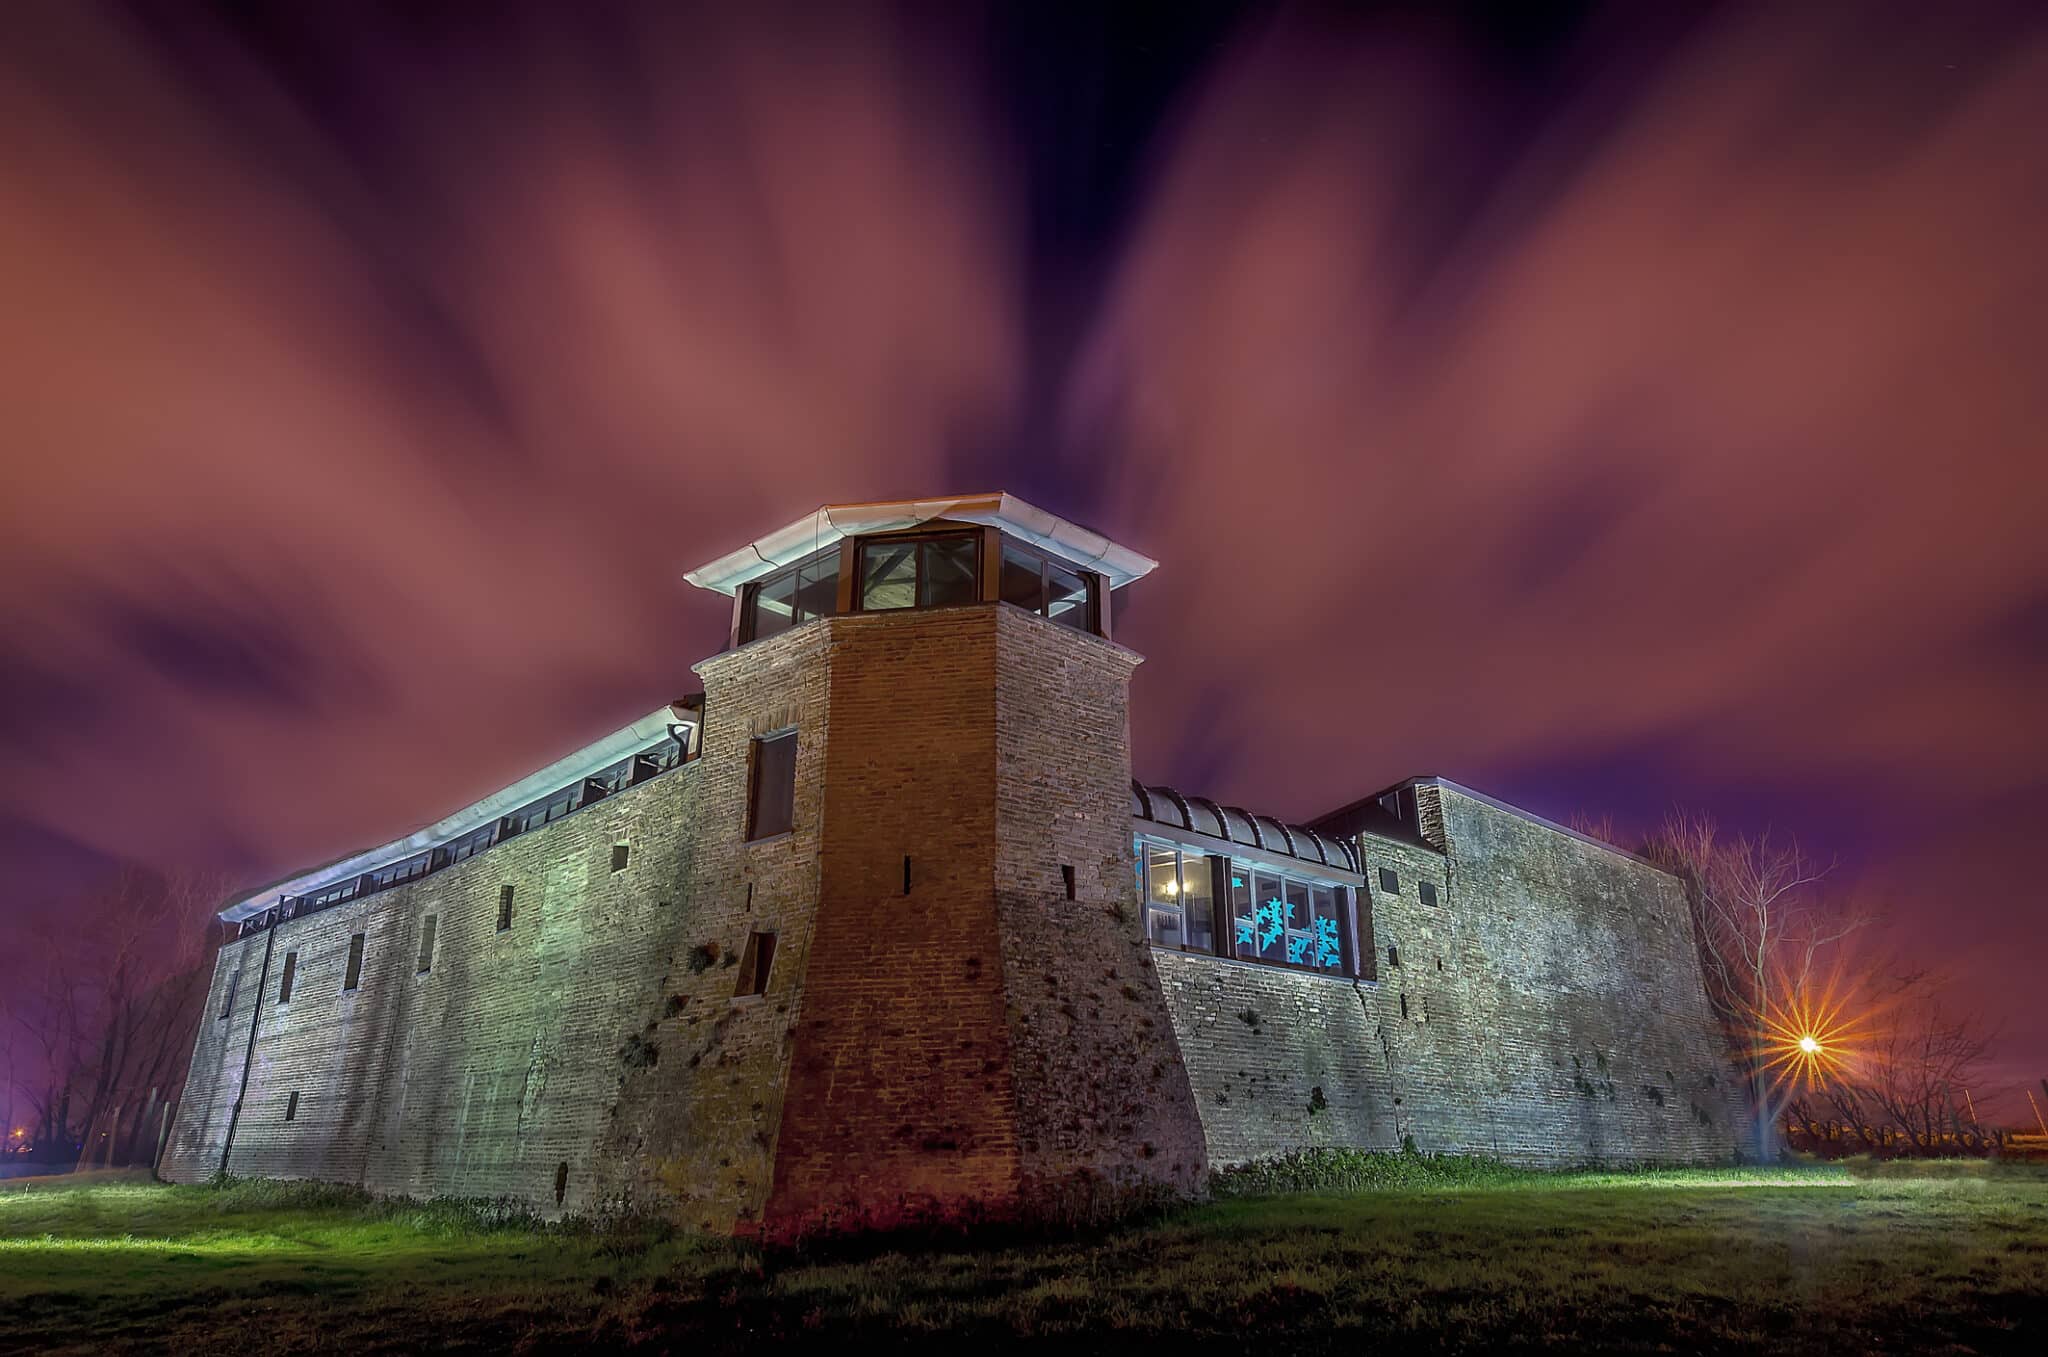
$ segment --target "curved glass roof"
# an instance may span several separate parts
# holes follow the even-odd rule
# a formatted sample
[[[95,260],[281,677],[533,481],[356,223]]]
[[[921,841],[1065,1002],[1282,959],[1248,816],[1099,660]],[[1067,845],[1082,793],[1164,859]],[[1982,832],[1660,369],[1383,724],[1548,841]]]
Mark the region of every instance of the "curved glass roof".
[[[1295,858],[1355,873],[1360,870],[1355,847],[1344,839],[1326,836],[1302,826],[1285,824],[1277,819],[1198,797],[1187,797],[1170,786],[1142,784],[1134,780],[1131,785],[1131,808],[1134,818],[1174,829],[1193,832],[1246,846],[1275,856]]]

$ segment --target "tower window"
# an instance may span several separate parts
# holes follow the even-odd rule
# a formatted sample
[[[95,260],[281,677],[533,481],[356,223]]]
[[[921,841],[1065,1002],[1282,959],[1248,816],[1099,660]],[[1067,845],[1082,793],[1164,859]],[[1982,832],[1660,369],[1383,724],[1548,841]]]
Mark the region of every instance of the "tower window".
[[[630,848],[628,844],[621,843],[613,846],[611,860],[611,869],[614,873],[624,870],[628,864],[630,853]]]
[[[290,1001],[294,983],[297,957],[296,951],[286,952],[282,965],[278,1003],[282,1006]]]
[[[1061,865],[1061,871],[1066,899],[1070,901],[1077,899],[1076,871],[1073,865]]]
[[[359,989],[363,964],[365,944],[365,936],[362,932],[351,935],[350,946],[343,989],[345,993]]]
[[[956,533],[924,538],[878,538],[861,543],[859,555],[859,608],[869,611],[943,607],[975,602],[979,596],[979,533]]]
[[[420,948],[416,968],[417,974],[428,974],[432,968],[437,922],[437,915],[430,914],[425,917],[422,924]]]
[[[1438,901],[1436,885],[1427,881],[1418,881],[1418,893],[1420,901],[1424,906],[1433,907],[1437,905]]]
[[[230,1016],[233,1010],[239,978],[239,971],[231,972],[222,1008],[218,1017],[224,1020]]]
[[[295,1121],[300,1095],[298,1091],[292,1091],[289,1095],[284,1117],[285,1122]]]
[[[1388,948],[1388,960],[1390,968],[1399,968],[1400,964],[1397,946],[1391,944]]]
[[[510,884],[505,884],[501,888],[496,928],[498,932],[508,931],[512,927],[515,887]]]
[[[751,781],[746,839],[759,840],[790,831],[793,825],[794,780],[796,767],[797,731],[790,730],[774,735],[758,737],[752,742]]]
[[[766,993],[776,945],[776,934],[772,932],[754,931],[749,934],[744,949],[735,988],[735,997],[759,996]]]
[[[1095,583],[1081,572],[1006,539],[1003,544],[1000,586],[1000,599],[1075,629],[1100,634]]]
[[[740,642],[765,639],[820,616],[828,616],[836,612],[839,574],[839,548],[835,544],[799,562],[784,566],[743,587]]]
[[[1379,888],[1382,892],[1390,894],[1399,894],[1399,879],[1397,874],[1393,869],[1381,867],[1378,871]]]

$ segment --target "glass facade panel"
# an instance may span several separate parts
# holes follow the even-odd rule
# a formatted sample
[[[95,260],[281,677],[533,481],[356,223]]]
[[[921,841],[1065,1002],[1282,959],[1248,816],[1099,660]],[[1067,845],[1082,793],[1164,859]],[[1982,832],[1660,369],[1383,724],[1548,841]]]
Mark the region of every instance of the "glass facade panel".
[[[1184,913],[1180,897],[1179,852],[1171,847],[1146,843],[1140,850],[1148,937],[1157,944],[1178,949],[1185,945]]]
[[[1284,876],[1239,861],[1226,861],[1226,907],[1231,929],[1230,954],[1242,960],[1267,962],[1341,974],[1350,974],[1344,919],[1348,899],[1341,889]],[[1191,930],[1196,909],[1206,907],[1206,875],[1202,906],[1183,892]],[[1190,944],[1199,950],[1214,951],[1203,938]],[[1189,854],[1189,863],[1206,863]],[[1195,879],[1184,873],[1183,882]]]
[[[1187,938],[1187,947],[1192,950],[1214,953],[1214,915],[1210,860],[1206,855],[1184,852],[1181,856],[1181,898]]]
[[[1046,616],[1057,623],[1084,631],[1093,631],[1088,583],[1082,576],[1054,562],[1048,562],[1046,568]]]
[[[796,579],[795,602],[795,620],[799,623],[836,613],[839,575],[839,550],[834,546],[800,565]]]
[[[839,549],[835,546],[813,554],[805,560],[783,566],[745,587],[741,642],[768,638],[814,618],[836,612]]]
[[[1248,921],[1255,917],[1252,876],[1242,863],[1232,862],[1228,882],[1228,905],[1234,933],[1233,946],[1234,954],[1241,959],[1252,960],[1258,956],[1255,934]]]
[[[750,635],[752,639],[762,639],[789,630],[795,623],[797,580],[795,572],[767,577],[754,586]]]
[[[1345,948],[1342,915],[1342,893],[1325,886],[1312,886],[1310,890],[1312,930],[1307,962],[1315,968],[1341,972],[1345,970]]]
[[[1037,613],[1043,610],[1042,559],[1006,540],[1003,545],[999,598],[1004,601]]]
[[[893,543],[884,541],[865,544],[861,550],[861,585],[860,606],[867,610],[888,610],[915,607],[917,600],[917,544],[908,542]]]
[[[1268,872],[1255,871],[1251,874],[1252,888],[1252,909],[1249,917],[1241,917],[1235,920],[1241,944],[1249,944],[1253,959],[1281,963],[1285,958],[1288,905],[1283,893],[1280,878]]]
[[[1310,961],[1313,925],[1310,889],[1306,883],[1289,880],[1283,880],[1286,932],[1284,955],[1290,965],[1308,965]]]
[[[971,536],[957,536],[926,541],[921,547],[920,607],[937,607],[967,604],[977,601],[977,559],[979,551],[979,538]]]

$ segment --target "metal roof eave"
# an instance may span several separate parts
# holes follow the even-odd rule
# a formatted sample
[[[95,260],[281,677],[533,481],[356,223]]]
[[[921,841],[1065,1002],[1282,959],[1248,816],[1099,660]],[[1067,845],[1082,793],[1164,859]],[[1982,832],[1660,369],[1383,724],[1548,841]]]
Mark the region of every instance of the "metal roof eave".
[[[701,719],[695,712],[672,703],[409,835],[294,874],[238,897],[216,915],[225,922],[237,922],[268,910],[280,897],[305,895],[454,840],[545,794],[595,773],[663,738],[676,726],[697,727]]]
[[[940,519],[999,527],[1003,532],[1084,569],[1104,574],[1112,590],[1135,581],[1156,568],[1157,562],[1092,530],[1052,514],[1006,493],[959,497],[823,506],[812,514],[685,574],[685,580],[693,585],[730,596],[750,581],[850,536],[904,530]]]

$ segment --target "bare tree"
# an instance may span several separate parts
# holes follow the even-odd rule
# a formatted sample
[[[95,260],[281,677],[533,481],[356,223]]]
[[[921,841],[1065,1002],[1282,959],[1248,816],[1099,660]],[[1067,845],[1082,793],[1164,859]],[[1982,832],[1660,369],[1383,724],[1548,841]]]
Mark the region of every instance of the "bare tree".
[[[1964,1144],[1968,1135],[1983,1136],[1966,1094],[1979,1075],[1993,1035],[1978,1019],[1949,1010],[1937,989],[1918,984],[1912,1002],[1897,1006],[1881,1024],[1855,1080],[1861,1092],[1887,1117],[1914,1150],[1933,1152],[1948,1144]]]
[[[1755,1149],[1760,1159],[1773,1156],[1777,1095],[1772,1077],[1773,1031],[1812,987],[1828,949],[1871,920],[1869,914],[1826,897],[1819,887],[1834,865],[1814,862],[1794,840],[1772,836],[1724,835],[1710,816],[1679,811],[1645,844],[1644,856],[1677,875],[1684,883],[1698,946],[1706,995],[1746,1076],[1754,1119]]]
[[[33,943],[42,964],[23,1001],[13,1006],[12,1026],[29,1039],[40,1076],[27,1095],[36,1115],[36,1145],[57,1156],[126,1163],[134,1159],[151,1110],[181,1077],[206,989],[210,939],[206,915],[225,889],[221,879],[189,873],[160,874],[125,866],[101,888],[84,894],[61,919],[38,930]]]

